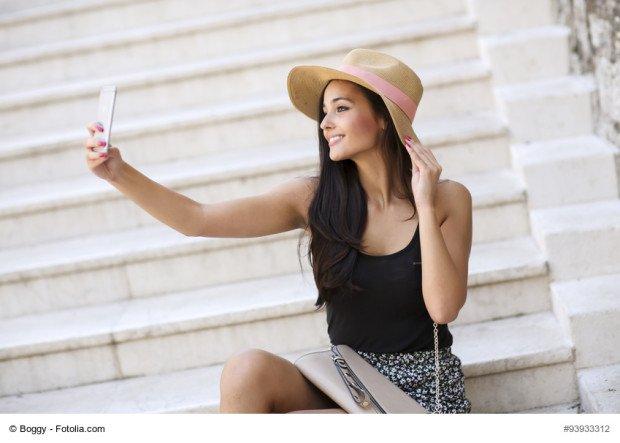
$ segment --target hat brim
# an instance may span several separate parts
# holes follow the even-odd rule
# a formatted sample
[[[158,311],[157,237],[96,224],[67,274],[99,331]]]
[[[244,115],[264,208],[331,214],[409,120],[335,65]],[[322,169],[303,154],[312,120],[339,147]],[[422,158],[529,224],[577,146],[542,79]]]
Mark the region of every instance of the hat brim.
[[[296,66],[289,73],[287,79],[287,88],[290,99],[295,108],[314,120],[318,122],[319,103],[324,87],[332,80],[347,80],[360,85],[376,93],[381,96],[393,121],[401,142],[408,136],[412,138],[415,143],[421,143],[418,138],[407,115],[392,101],[373,86],[360,78],[339,70],[321,66]]]

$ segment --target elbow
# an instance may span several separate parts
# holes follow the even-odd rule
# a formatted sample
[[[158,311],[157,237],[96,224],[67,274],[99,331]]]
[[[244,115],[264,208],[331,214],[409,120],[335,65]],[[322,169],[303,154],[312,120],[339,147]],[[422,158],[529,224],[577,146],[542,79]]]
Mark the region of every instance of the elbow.
[[[461,296],[457,298],[458,300],[458,306],[454,306],[444,311],[442,316],[439,317],[443,320],[442,324],[446,323],[450,323],[456,320],[460,311],[463,307],[466,301],[467,295],[467,286],[461,294]]]
[[[205,215],[205,205],[196,202],[192,209],[193,211],[188,219],[191,221],[191,226],[187,226],[185,231],[179,231],[187,237],[205,237],[205,229],[204,225]]]
[[[461,309],[464,303],[459,306],[459,307],[455,309],[445,308],[442,309],[437,312],[428,312],[434,322],[438,324],[447,324],[452,322],[456,320]]]
[[[455,320],[457,316],[453,316],[446,314],[448,313],[443,313],[439,315],[434,314],[430,314],[431,319],[436,323],[439,325],[440,324],[447,324]]]

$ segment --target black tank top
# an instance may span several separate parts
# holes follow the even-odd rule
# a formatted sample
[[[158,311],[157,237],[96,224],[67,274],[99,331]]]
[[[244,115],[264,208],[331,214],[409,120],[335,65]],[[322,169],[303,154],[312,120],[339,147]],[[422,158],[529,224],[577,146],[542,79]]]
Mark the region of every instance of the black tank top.
[[[423,350],[434,350],[433,321],[426,308],[422,294],[422,273],[418,223],[413,237],[408,245],[399,252],[381,256],[367,255],[359,251],[352,278],[354,284],[364,289],[354,292],[344,290],[335,296],[326,305],[328,332],[331,344],[346,344],[356,350],[382,353],[413,352]],[[453,339],[447,324],[438,324],[438,344],[440,348],[452,345]]]

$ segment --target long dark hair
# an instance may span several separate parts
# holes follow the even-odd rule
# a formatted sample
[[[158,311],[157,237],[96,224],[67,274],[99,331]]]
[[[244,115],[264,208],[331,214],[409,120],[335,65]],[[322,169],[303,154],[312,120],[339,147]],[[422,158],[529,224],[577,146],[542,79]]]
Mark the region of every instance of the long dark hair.
[[[341,291],[356,291],[361,289],[352,282],[352,274],[361,244],[362,235],[367,223],[367,196],[360,182],[356,165],[352,160],[332,161],[329,156],[329,145],[320,126],[325,114],[322,109],[325,87],[319,102],[317,129],[318,134],[320,163],[318,175],[312,177],[316,183],[316,190],[309,206],[306,230],[310,230],[309,258],[318,292],[318,297],[315,303],[317,311]],[[405,220],[410,220],[416,215],[417,210],[411,188],[412,168],[411,160],[400,139],[384,102],[378,94],[360,85],[354,83],[363,93],[370,103],[376,116],[383,116],[387,124],[386,130],[382,132],[380,153],[388,168],[389,187],[397,198],[407,198],[415,209],[412,216]],[[406,191],[403,195],[398,185]]]

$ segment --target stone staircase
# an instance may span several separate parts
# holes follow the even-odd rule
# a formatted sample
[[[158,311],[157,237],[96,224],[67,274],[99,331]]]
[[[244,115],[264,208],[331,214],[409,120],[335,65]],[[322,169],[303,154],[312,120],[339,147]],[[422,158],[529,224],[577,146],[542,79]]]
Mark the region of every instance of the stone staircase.
[[[541,249],[548,265],[552,311],[572,344],[580,401],[579,413],[620,413],[620,253],[620,208],[617,160],[620,153],[618,148],[593,133],[592,101],[596,99],[596,84],[593,77],[569,74],[568,28],[555,23],[555,5],[553,1],[525,0],[470,0],[470,8],[478,20],[483,59],[490,64],[499,108],[511,131],[511,151],[514,169],[525,184],[532,235]]]
[[[112,144],[119,147],[124,159],[154,180],[203,203],[255,195],[291,177],[314,173],[317,167],[316,123],[292,108],[286,92],[286,73],[298,64],[338,65],[345,53],[356,47],[376,48],[400,58],[418,72],[426,89],[415,123],[416,131],[442,164],[444,177],[464,183],[474,196],[474,231],[467,303],[450,327],[454,337],[453,351],[461,359],[473,412],[509,413],[619,412],[620,406],[614,387],[620,379],[618,338],[620,265],[620,203],[614,162],[619,150],[591,133],[590,101],[595,87],[592,79],[568,75],[567,31],[554,23],[551,2],[518,0],[379,0],[313,1],[215,0],[210,2],[147,0],[32,1],[29,10],[15,0],[2,0],[0,20],[0,278],[0,412],[24,413],[57,412],[218,412],[220,374],[224,361],[237,351],[257,346],[293,360],[306,351],[329,345],[324,311],[314,312],[316,289],[305,255],[307,240],[299,230],[258,238],[206,238],[185,236],[159,222],[85,167],[85,124],[95,118],[99,86],[110,83],[118,86]],[[301,240],[301,269],[296,252]]]

